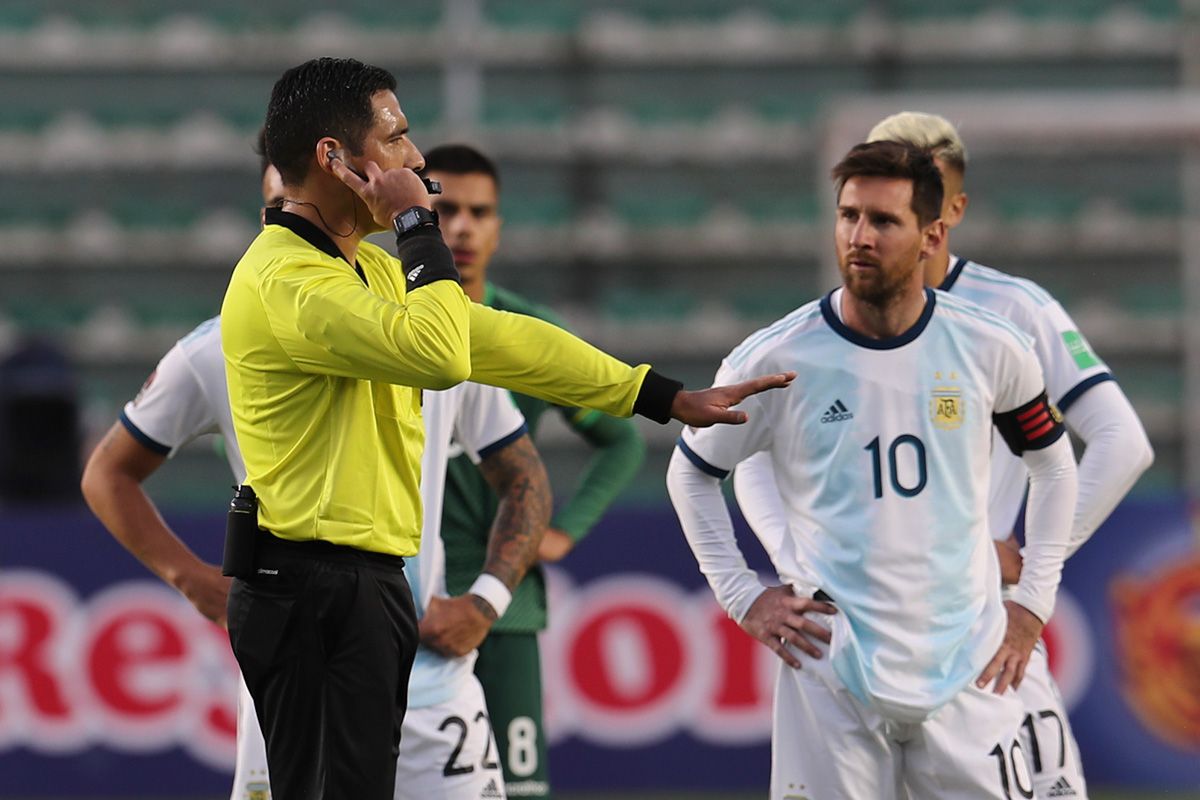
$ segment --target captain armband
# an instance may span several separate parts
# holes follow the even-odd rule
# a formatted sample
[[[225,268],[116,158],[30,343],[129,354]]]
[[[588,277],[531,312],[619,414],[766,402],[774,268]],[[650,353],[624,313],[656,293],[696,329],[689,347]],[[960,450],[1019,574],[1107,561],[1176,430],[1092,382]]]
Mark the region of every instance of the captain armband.
[[[1047,395],[1044,391],[1033,400],[1013,410],[992,415],[994,424],[1012,452],[1019,456],[1026,451],[1043,449],[1058,440],[1066,430],[1060,413],[1048,399]]]

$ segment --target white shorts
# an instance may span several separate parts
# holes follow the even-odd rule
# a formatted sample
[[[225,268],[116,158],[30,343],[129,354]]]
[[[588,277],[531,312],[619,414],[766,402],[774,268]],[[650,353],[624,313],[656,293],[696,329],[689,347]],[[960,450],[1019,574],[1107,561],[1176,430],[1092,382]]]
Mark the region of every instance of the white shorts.
[[[495,742],[487,712],[482,687],[472,674],[456,696],[446,703],[423,708],[409,708],[403,724],[400,754],[397,763],[395,798],[399,800],[505,800],[506,796]],[[239,678],[237,754],[232,800],[270,800],[265,744],[250,695],[243,679]]]
[[[818,661],[793,649],[804,665],[798,671],[779,661],[774,698],[771,791],[771,800],[792,800],[796,798],[871,798],[881,800],[912,798],[1011,800],[1032,795],[1032,785],[1016,733],[1023,715],[1016,694],[1010,691],[1001,696],[977,689],[972,682],[924,723],[902,723],[887,719],[852,695],[832,669],[825,645],[818,644],[826,654]],[[838,637],[840,627],[848,624],[841,615],[820,618]]]
[[[1022,746],[1033,781],[1036,799],[1041,800],[1056,798],[1073,798],[1087,800],[1087,791],[1079,752],[1061,696],[1051,674],[1044,644],[1040,640],[1033,652],[1017,695],[1023,706],[1024,716],[1019,733]]]
[[[501,800],[506,797],[503,775],[481,685],[475,675],[469,675],[455,696],[446,703],[420,708],[410,708],[405,718],[397,769],[395,799],[400,800]]]
[[[231,800],[270,800],[271,796],[268,776],[265,744],[252,699],[244,679],[239,672],[239,685],[235,772]]]

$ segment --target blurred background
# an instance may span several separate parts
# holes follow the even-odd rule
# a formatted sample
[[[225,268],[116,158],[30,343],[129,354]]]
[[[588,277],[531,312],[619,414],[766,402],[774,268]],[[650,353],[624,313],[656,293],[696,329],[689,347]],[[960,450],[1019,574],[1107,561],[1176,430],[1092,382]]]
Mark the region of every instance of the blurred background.
[[[319,55],[352,56],[390,69],[419,147],[459,140],[479,146],[501,165],[504,230],[492,280],[557,309],[578,332],[611,352],[706,386],[723,355],[752,331],[835,286],[829,167],[881,118],[902,109],[939,112],[957,124],[970,152],[968,220],[953,235],[955,253],[1038,281],[1064,304],[1139,410],[1157,459],[1120,510],[1070,565],[1050,644],[1091,779],[1117,797],[1200,796],[1200,778],[1200,566],[1189,500],[1200,486],[1200,232],[1200,4],[1194,0],[759,0],[446,0],[344,0],[334,5],[279,0],[1,0],[0,5],[0,656],[0,796],[220,796],[229,777],[231,684],[218,642],[82,512],[77,489],[80,462],[175,340],[218,310],[230,270],[258,228],[258,160],[251,150],[272,84],[285,68]],[[771,663],[742,647],[711,601],[666,502],[662,476],[678,427],[641,424],[650,448],[642,474],[607,521],[552,575],[558,600],[545,649],[555,784],[570,792],[718,791],[765,795]],[[189,445],[148,483],[173,524],[216,557],[230,479],[215,442]],[[568,491],[582,459],[574,437],[550,418],[537,442],[558,488]],[[136,668],[104,648],[105,624],[151,605],[162,618],[134,620]]]

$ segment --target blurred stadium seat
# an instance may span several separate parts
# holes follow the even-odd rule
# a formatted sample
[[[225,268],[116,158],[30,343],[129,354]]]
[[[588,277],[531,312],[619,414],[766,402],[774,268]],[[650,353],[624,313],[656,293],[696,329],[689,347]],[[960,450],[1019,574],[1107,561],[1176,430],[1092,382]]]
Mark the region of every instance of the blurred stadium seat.
[[[132,375],[150,370],[162,339],[216,312],[228,272],[257,223],[257,161],[250,149],[272,82],[284,68],[314,55],[350,53],[391,68],[401,77],[400,100],[422,147],[453,139],[475,142],[497,155],[504,174],[505,243],[496,276],[521,291],[566,309],[573,323],[619,353],[640,356],[646,338],[635,322],[655,325],[654,355],[665,369],[703,376],[740,336],[827,288],[830,257],[823,210],[826,169],[816,146],[830,109],[846,97],[919,91],[1170,89],[1185,86],[1186,39],[1178,0],[1068,0],[1059,3],[989,0],[761,0],[732,4],[715,0],[496,0],[392,3],[349,0],[333,11],[317,3],[154,0],[99,4],[52,0],[13,0],[0,6],[0,162],[0,277],[7,286],[0,313],[19,329],[58,331],[75,348],[87,386],[103,386],[110,412],[136,385],[107,394],[112,360]],[[1086,331],[1122,376],[1148,356],[1178,368],[1182,358],[1179,223],[1185,211],[1181,152],[1142,152],[1134,147],[1102,157],[1065,150],[974,161],[970,177],[973,210],[955,243],[964,253],[1041,281],[1084,316]],[[1138,377],[1139,393],[1177,414],[1185,399],[1162,373]],[[1161,452],[1179,448],[1173,419],[1158,414],[1152,434]],[[1164,484],[1178,483],[1180,458],[1160,458]],[[477,86],[476,99],[451,96],[465,72]],[[1128,319],[1146,322],[1145,342],[1128,343]],[[970,147],[971,119],[957,120]],[[695,331],[717,317],[716,335]]]

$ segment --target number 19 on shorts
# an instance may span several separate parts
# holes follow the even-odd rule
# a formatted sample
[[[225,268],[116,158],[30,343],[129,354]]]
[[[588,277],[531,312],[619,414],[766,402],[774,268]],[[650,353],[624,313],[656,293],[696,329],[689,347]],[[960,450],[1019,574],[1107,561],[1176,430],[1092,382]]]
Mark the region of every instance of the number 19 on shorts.
[[[885,447],[877,435],[864,449],[870,454],[873,479],[874,499],[883,499],[885,488],[905,498],[915,497],[926,487],[928,475],[926,449],[921,439],[912,434],[904,434],[895,438]]]

